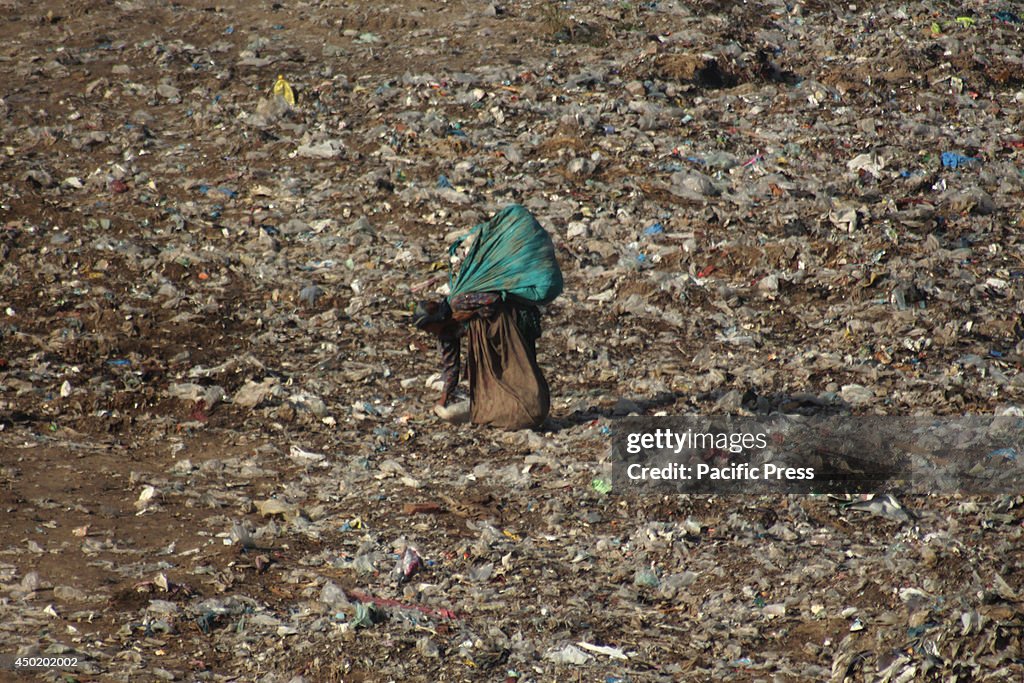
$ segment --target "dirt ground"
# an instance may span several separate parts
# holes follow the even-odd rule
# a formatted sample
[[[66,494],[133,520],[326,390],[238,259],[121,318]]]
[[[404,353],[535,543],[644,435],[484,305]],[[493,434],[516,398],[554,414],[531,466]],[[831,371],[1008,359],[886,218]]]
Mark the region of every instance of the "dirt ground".
[[[321,2],[0,1],[0,510],[0,656],[76,656],[81,665],[46,672],[0,671],[0,680],[135,681],[799,681],[1024,680],[1022,497],[900,493],[913,521],[854,512],[822,496],[615,496],[602,492],[611,433],[622,415],[728,411],[759,397],[794,408],[857,387],[877,388],[863,412],[987,413],[1019,403],[1020,198],[1008,190],[993,213],[926,197],[942,170],[934,163],[917,189],[869,174],[821,181],[866,206],[861,216],[931,207],[949,223],[934,230],[943,249],[974,248],[943,263],[919,230],[896,248],[879,220],[853,238],[834,239],[817,191],[776,178],[763,199],[744,206],[672,193],[657,165],[681,161],[628,102],[650,80],[680,85],[668,101],[720,110],[721,122],[704,117],[688,141],[755,160],[783,149],[728,117],[767,86],[785,94],[811,79],[845,98],[817,121],[803,122],[803,159],[826,165],[836,151],[902,144],[899,124],[942,63],[980,89],[972,112],[1003,132],[964,153],[1020,167],[1019,126],[1020,65],[1001,53],[930,54],[926,27],[958,13],[943,3],[909,3],[905,32],[923,42],[855,61],[861,35],[888,30],[871,23],[871,4],[800,2],[802,22],[835,30],[833,49],[851,62],[759,48],[765,32],[796,17],[784,4],[683,3],[685,19],[658,3]],[[446,238],[507,201],[527,202],[553,229],[567,292],[546,310],[539,357],[553,388],[553,415],[543,430],[511,434],[438,422],[430,413],[436,352],[406,321],[415,285],[442,271]],[[635,237],[658,218],[669,234],[652,269],[623,270],[621,236],[571,239],[568,224],[634,216]],[[759,297],[758,282],[806,257],[846,280],[784,281],[777,296]],[[916,277],[930,307],[895,311],[884,288]],[[681,57],[661,43],[684,29],[710,36]],[[294,85],[298,104],[282,114],[270,92],[279,73]],[[784,136],[786,98],[763,110],[764,130]],[[702,51],[732,40],[746,58],[709,63]],[[407,582],[391,570],[411,545],[423,561]],[[506,136],[491,105],[501,96],[516,128]],[[719,284],[676,288],[672,279],[688,273]],[[336,139],[344,151],[295,153],[296,149]],[[882,73],[896,92],[886,104],[872,92]],[[1009,24],[988,45],[1011,45],[1022,34]],[[272,390],[250,405],[239,394],[261,383]],[[578,172],[599,148],[604,157],[590,174]],[[579,124],[595,111],[617,124]],[[238,525],[255,537],[238,543]]]

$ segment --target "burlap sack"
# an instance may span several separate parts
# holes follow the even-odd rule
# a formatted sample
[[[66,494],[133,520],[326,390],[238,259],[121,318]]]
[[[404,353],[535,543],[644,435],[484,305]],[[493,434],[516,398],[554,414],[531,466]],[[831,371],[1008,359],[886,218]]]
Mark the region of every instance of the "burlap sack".
[[[527,348],[521,333],[515,323],[515,312],[508,303],[499,304],[499,314],[492,319],[474,318],[468,324],[468,368],[470,389],[471,419],[473,423],[514,430],[540,426],[548,415],[550,404],[549,387],[533,355]]]

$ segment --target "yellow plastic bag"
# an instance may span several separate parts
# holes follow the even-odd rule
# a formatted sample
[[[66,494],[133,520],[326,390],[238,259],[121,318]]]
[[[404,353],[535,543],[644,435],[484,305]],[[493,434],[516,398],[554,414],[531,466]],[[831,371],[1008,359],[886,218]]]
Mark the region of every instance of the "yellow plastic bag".
[[[273,87],[273,94],[281,97],[291,106],[295,106],[296,100],[292,87],[285,79],[282,75],[278,75]]]

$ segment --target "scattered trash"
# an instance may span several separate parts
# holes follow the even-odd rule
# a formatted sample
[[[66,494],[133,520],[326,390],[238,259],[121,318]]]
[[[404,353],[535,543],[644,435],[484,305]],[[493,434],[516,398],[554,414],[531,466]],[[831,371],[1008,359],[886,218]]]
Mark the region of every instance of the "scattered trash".
[[[135,505],[140,514],[144,512],[153,505],[155,505],[158,497],[158,492],[156,488],[150,484],[144,487],[139,495]]]
[[[285,518],[294,517],[298,512],[297,506],[288,504],[276,499],[268,499],[261,501],[255,501],[254,505],[261,516],[268,517],[277,516],[281,516]]]
[[[572,644],[567,644],[561,649],[550,651],[544,655],[546,659],[560,665],[581,665],[588,664],[594,657]]]
[[[852,502],[845,506],[847,510],[864,511],[879,516],[887,517],[904,523],[913,521],[913,517],[891,494],[886,493],[871,496],[868,500]]]
[[[888,489],[847,495],[637,496],[611,485],[607,451],[631,415],[991,415],[1010,422],[1024,416],[1021,235],[1024,203],[1020,3],[624,2],[447,3],[442,13],[405,3],[176,3],[155,23],[150,2],[32,3],[4,0],[0,137],[0,475],[8,540],[0,561],[0,654],[79,657],[78,668],[48,674],[90,680],[595,680],[1021,680],[1021,490],[946,495],[911,478]],[[548,233],[565,292],[543,305],[537,355],[550,398],[539,429],[504,430],[454,424],[471,413],[460,393],[436,416],[435,340],[406,324],[418,301],[451,295],[471,244],[445,248],[513,202],[525,208]],[[1019,444],[999,443],[980,451],[984,467],[1010,476],[1022,465]]]
[[[319,298],[324,294],[324,290],[320,287],[316,285],[308,285],[299,291],[299,300],[305,305],[310,308],[315,306]]]
[[[989,455],[990,458],[994,458],[1003,459],[1009,461],[1016,461],[1018,458],[1018,451],[1013,448],[1002,448],[992,451]]]
[[[381,610],[374,604],[358,603],[354,607],[354,614],[349,624],[353,628],[370,628],[376,624],[383,622],[386,618],[386,613]]]
[[[232,528],[230,536],[233,542],[245,549],[254,548],[256,545],[252,530],[246,523],[241,523],[237,521],[232,523]]]
[[[604,655],[615,659],[626,660],[628,657],[621,649],[608,646],[600,646],[582,641],[580,641],[576,644],[582,649],[592,653]]]
[[[327,460],[324,454],[308,451],[296,445],[292,445],[289,449],[288,456],[296,462],[307,465],[325,465]]]
[[[363,528],[363,521],[359,516],[350,520],[345,521],[340,528],[341,531],[346,531],[359,530]]]
[[[396,599],[383,598],[372,596],[357,590],[351,590],[347,592],[353,599],[365,604],[371,604],[381,607],[390,607],[402,610],[415,611],[436,619],[454,620],[458,619],[457,615],[449,609],[443,608],[433,608],[422,605],[405,603]]]
[[[422,560],[415,548],[407,547],[401,555],[392,573],[400,582],[407,581],[418,571],[422,568],[423,564]]]
[[[296,104],[296,100],[294,92],[290,84],[282,75],[278,75],[272,89],[273,95],[282,99],[290,106],[294,107]]]
[[[886,165],[886,159],[875,154],[860,154],[847,162],[847,168],[851,171],[868,173],[876,178],[882,178],[882,172]]]
[[[941,159],[943,167],[953,169],[963,168],[974,165],[977,161],[976,158],[967,156],[954,152],[947,151],[941,154]]]
[[[659,586],[661,582],[656,572],[649,569],[638,569],[634,575],[633,584],[639,587],[646,587],[655,588]]]

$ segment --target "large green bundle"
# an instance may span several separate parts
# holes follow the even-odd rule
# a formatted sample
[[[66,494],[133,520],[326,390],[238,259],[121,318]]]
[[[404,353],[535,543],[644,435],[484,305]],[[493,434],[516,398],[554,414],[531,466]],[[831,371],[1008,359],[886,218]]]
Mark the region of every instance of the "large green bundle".
[[[450,296],[473,292],[501,292],[504,297],[513,297],[538,305],[548,304],[563,291],[563,280],[550,236],[527,209],[520,205],[509,205],[488,221],[478,225],[466,236],[455,242],[448,252],[454,254],[459,245],[470,236],[474,237],[457,275],[452,277]]]

